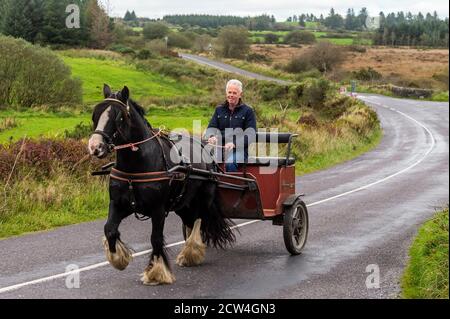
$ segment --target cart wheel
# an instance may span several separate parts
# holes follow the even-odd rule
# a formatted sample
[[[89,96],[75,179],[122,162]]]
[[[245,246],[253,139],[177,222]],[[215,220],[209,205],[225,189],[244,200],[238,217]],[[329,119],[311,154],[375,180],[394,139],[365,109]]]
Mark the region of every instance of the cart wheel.
[[[303,201],[298,200],[291,206],[285,207],[284,212],[284,218],[283,233],[285,245],[288,251],[293,255],[299,255],[306,244],[309,226],[308,214],[306,206]]]

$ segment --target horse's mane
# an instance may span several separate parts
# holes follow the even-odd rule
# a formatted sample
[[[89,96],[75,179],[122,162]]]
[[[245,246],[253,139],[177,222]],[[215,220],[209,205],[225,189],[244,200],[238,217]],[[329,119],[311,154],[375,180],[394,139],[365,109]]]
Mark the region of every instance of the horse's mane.
[[[146,111],[145,113],[145,109],[136,102],[134,100],[130,99],[128,101],[129,103],[137,112],[142,118],[149,128],[152,129],[152,127],[150,123],[149,123],[145,117]]]

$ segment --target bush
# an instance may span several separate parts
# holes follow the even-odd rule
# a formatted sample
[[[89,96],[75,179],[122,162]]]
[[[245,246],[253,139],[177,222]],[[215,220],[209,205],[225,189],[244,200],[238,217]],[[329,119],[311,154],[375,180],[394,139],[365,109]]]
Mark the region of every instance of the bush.
[[[341,47],[332,44],[328,42],[319,42],[307,52],[305,57],[311,64],[315,68],[324,73],[332,70],[342,62],[344,58]]]
[[[444,88],[446,88],[446,90],[449,90],[449,71],[450,70],[446,69],[442,71],[443,72],[433,74],[432,78],[444,85]]]
[[[374,69],[370,67],[366,67],[368,68],[362,68],[357,71],[353,71],[352,73],[353,77],[359,80],[364,81],[374,81],[379,80],[382,78],[382,74],[378,72]]]
[[[131,48],[130,47],[119,44],[116,44],[110,47],[110,49],[111,51],[116,52],[122,54],[130,54],[134,55],[135,53],[135,51]]]
[[[166,36],[169,32],[169,28],[168,27],[165,23],[157,22],[152,22],[145,24],[145,25],[143,29],[143,34],[144,38],[148,40],[161,39]]]
[[[328,93],[331,88],[330,82],[322,77],[318,79],[309,79],[304,82],[303,93],[301,99],[301,103],[306,106],[314,108],[322,108],[325,101]]]
[[[221,29],[217,41],[218,46],[217,49],[217,53],[221,56],[227,58],[234,58],[241,59],[245,57],[249,50],[249,33],[247,29],[242,27],[228,26]]]
[[[287,72],[294,73],[299,73],[303,72],[308,71],[314,68],[318,70],[323,73],[325,73],[332,70],[342,62],[344,57],[342,51],[343,49],[328,42],[319,42],[314,46],[307,51],[302,54],[298,56],[293,58],[284,68]]]
[[[171,47],[176,47],[184,49],[188,49],[192,48],[193,44],[193,40],[189,39],[187,36],[182,33],[171,33],[168,37],[168,45]]]
[[[156,57],[155,56],[153,53],[146,49],[142,49],[144,50],[140,50],[136,56],[137,59],[142,60],[146,60],[152,58]]]
[[[279,39],[279,36],[276,34],[272,33],[268,33],[264,35],[264,40],[266,44],[271,44],[278,43]]]
[[[304,55],[299,55],[301,56],[294,57],[284,68],[285,71],[292,73],[299,73],[307,71],[313,68],[311,63],[308,57]]]
[[[311,44],[316,42],[316,38],[314,34],[312,32],[306,31],[300,31],[296,30],[289,33],[284,37],[284,42],[288,44]]]
[[[35,178],[40,179],[47,178],[51,176],[56,166],[65,168],[76,174],[85,176],[86,172],[111,161],[114,156],[109,156],[105,159],[100,161],[89,157],[85,162],[81,161],[88,155],[86,143],[78,140],[71,139],[61,140],[44,139],[38,141],[26,140],[24,144],[22,140],[7,146],[0,145],[0,181],[6,181],[12,171],[12,179],[18,178],[21,172],[29,173],[31,170]]]
[[[93,130],[92,125],[90,124],[85,124],[81,122],[82,123],[77,124],[73,130],[71,131],[65,130],[64,134],[65,138],[68,138],[80,140],[86,138],[88,138],[91,134]]]
[[[260,95],[263,101],[281,100],[286,98],[288,93],[289,93],[289,87],[276,84],[277,83],[265,83],[260,85]]]
[[[28,107],[44,105],[67,104],[72,104],[81,103],[82,99],[82,84],[80,80],[71,78],[71,71],[58,56],[48,49],[32,45],[23,40],[9,37],[0,36],[0,101],[4,101],[5,105]]]
[[[259,63],[263,62],[270,63],[272,62],[272,59],[264,55],[256,53],[251,53],[247,55],[246,60],[250,62],[255,62]]]

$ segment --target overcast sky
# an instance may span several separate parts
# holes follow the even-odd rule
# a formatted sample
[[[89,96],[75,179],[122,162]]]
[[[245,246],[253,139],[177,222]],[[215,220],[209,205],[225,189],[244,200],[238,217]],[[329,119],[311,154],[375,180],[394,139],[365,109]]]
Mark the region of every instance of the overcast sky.
[[[103,0],[104,3],[109,1],[110,7],[110,14],[113,16],[123,16],[127,10],[134,10],[139,17],[160,18],[168,14],[205,14],[224,15],[253,16],[265,13],[272,15],[273,14],[278,21],[285,21],[286,18],[295,14],[308,13],[313,13],[319,17],[321,13],[326,17],[331,7],[335,8],[336,12],[345,15],[348,8],[355,8],[356,15],[362,7],[366,7],[371,16],[376,16],[381,10],[385,13],[402,11],[406,12],[410,11],[414,14],[418,13],[419,11],[423,13],[437,11],[440,18],[449,17],[449,5],[447,0],[416,1],[412,0],[384,0],[372,1],[350,0],[343,1],[333,0],[244,0],[240,1],[224,0],[118,0]]]

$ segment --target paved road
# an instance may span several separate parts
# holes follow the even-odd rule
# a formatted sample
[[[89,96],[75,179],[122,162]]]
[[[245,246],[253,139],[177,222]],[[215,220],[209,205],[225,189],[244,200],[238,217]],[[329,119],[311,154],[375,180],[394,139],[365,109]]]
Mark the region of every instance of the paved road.
[[[404,100],[372,95],[359,96],[376,110],[382,123],[385,136],[378,148],[358,158],[327,170],[303,176],[297,180],[297,191],[305,193],[310,215],[310,234],[304,254],[294,257],[289,256],[283,244],[281,227],[272,226],[270,222],[254,222],[240,227],[236,245],[227,251],[208,249],[205,265],[194,268],[180,268],[174,265],[174,260],[181,247],[181,224],[176,216],[169,215],[166,225],[166,239],[177,281],[171,286],[149,287],[140,284],[139,275],[147,264],[151,223],[128,218],[121,227],[124,240],[141,253],[124,272],[119,272],[106,264],[101,245],[101,239],[104,221],[82,224],[0,241],[0,298],[397,298],[399,291],[399,280],[407,259],[407,250],[419,226],[449,202],[449,104]],[[69,289],[66,284],[74,279],[66,272],[71,264],[81,267],[80,289]],[[376,274],[379,269],[381,287],[368,289],[366,285],[367,276]],[[240,224],[246,221],[235,221]]]
[[[275,82],[281,84],[287,84],[291,83],[291,82],[270,77],[254,73],[244,70],[240,69],[236,67],[200,56],[183,53],[178,54],[184,59],[192,61],[200,64],[218,69],[222,71],[239,74],[243,76],[255,79]]]

